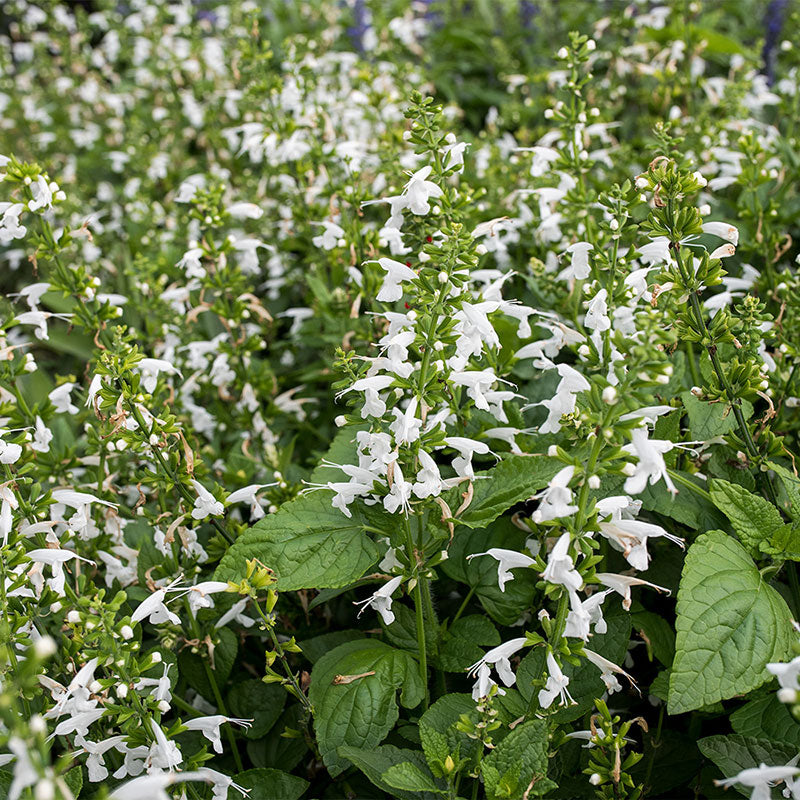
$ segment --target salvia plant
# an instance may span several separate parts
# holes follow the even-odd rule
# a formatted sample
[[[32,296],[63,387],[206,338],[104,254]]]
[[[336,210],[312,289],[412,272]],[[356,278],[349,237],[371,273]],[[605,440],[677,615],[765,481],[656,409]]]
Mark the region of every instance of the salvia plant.
[[[0,9],[0,690],[0,796],[13,800],[95,800],[374,798],[474,800],[800,797],[800,292],[797,8],[791,2],[371,2],[9,2]]]

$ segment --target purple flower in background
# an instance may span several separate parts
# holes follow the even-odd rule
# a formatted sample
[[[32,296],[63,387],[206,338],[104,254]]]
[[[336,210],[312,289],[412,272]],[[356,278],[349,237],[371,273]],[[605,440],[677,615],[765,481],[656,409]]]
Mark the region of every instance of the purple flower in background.
[[[530,0],[521,0],[519,7],[519,16],[521,25],[526,31],[530,31],[533,26],[533,21],[540,11],[538,5]]]
[[[783,26],[785,11],[789,0],[771,0],[766,10],[764,18],[765,40],[762,52],[762,56],[764,63],[764,70],[769,86],[773,85],[775,78],[776,47]]]
[[[354,49],[358,52],[363,54],[366,50],[364,38],[367,33],[371,28],[369,11],[366,4],[365,0],[355,0],[352,7],[353,11],[353,25],[348,27],[346,31]]]

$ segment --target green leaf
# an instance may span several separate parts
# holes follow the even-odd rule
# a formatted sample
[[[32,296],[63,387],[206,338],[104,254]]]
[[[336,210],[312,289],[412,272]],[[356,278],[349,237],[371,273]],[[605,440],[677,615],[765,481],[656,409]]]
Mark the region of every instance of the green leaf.
[[[365,749],[346,746],[340,747],[338,751],[341,757],[348,760],[364,773],[369,780],[380,790],[399,800],[433,800],[438,793],[438,787],[435,793],[408,791],[392,787],[383,780],[382,776],[393,766],[404,763],[410,763],[422,770],[426,767],[422,753],[416,750],[402,749],[392,745],[384,745],[369,749]]]
[[[471,528],[481,528],[487,526],[505,511],[514,505],[528,499],[535,493],[546,486],[550,480],[563,466],[558,460],[544,456],[534,456],[512,455],[505,458],[492,469],[476,473],[476,479],[473,484],[473,496],[467,508],[453,523]],[[443,494],[443,498],[454,514],[461,505],[466,486],[461,485]]]
[[[788,508],[786,509],[793,519],[800,522],[800,479],[790,470],[775,462],[769,461],[768,465],[776,474],[780,480],[788,500]]]
[[[403,762],[392,766],[382,775],[383,781],[394,789],[415,792],[430,792],[440,794],[447,793],[436,786],[433,777],[427,769],[422,768],[411,762]]]
[[[215,579],[240,581],[245,575],[246,560],[256,558],[275,571],[278,580],[277,587],[281,592],[307,588],[334,588],[346,585],[359,578],[379,557],[374,544],[362,529],[360,518],[355,513],[352,520],[331,506],[330,492],[321,491],[301,496],[282,506],[277,513],[267,516],[243,534],[229,549],[216,570]]]
[[[303,654],[312,664],[316,663],[319,659],[334,648],[340,645],[353,640],[365,638],[365,634],[357,630],[338,630],[298,642]]]
[[[706,530],[715,528],[724,524],[725,518],[713,504],[690,489],[677,483],[678,494],[674,495],[669,491],[662,480],[655,485],[647,485],[645,489],[638,497],[642,502],[643,509],[667,516],[695,530]],[[687,473],[678,471],[681,476],[703,488],[703,484]]]
[[[256,768],[239,773],[233,781],[249,791],[248,800],[299,800],[309,786],[309,782],[301,778],[276,769],[266,768]]]
[[[483,647],[500,645],[501,638],[494,625],[486,617],[479,615],[471,615],[458,620],[448,629],[439,652],[439,660],[443,669],[452,672],[462,672],[481,658],[483,654]]]
[[[419,732],[421,743],[429,766],[436,777],[444,775],[444,762],[450,754],[456,762],[463,757],[472,762],[481,748],[480,743],[458,730],[456,726],[462,716],[476,717],[474,721],[478,722],[475,702],[469,694],[450,693],[440,698],[422,715],[419,721]]]
[[[346,425],[337,431],[323,460],[338,464],[351,464],[358,463],[356,456],[356,436],[358,432],[367,428],[365,423]],[[318,484],[333,480],[341,480],[342,473],[333,468],[324,465],[320,463],[312,472],[309,478],[309,483]]]
[[[253,739],[259,739],[269,731],[281,715],[288,695],[284,688],[276,684],[267,684],[260,680],[252,679],[235,683],[228,694],[227,703],[227,708],[231,716],[246,719],[253,719],[252,727],[241,731],[246,738]]]
[[[348,765],[336,750],[343,745],[366,748],[377,746],[394,726],[399,716],[396,692],[401,688],[400,701],[406,708],[412,708],[419,704],[425,695],[417,663],[409,654],[374,639],[352,641],[339,646],[321,658],[314,667],[309,690],[309,698],[315,709],[314,722],[320,751],[331,775],[336,776]],[[343,683],[340,678],[334,683],[338,676],[346,676]]]
[[[647,646],[649,655],[654,656],[665,666],[670,666],[673,662],[675,651],[675,635],[671,625],[664,617],[649,611],[636,611],[631,617],[633,625],[640,633]]]
[[[218,630],[219,641],[214,648],[213,674],[218,687],[222,688],[229,676],[234,664],[238,650],[238,641],[234,632],[226,627]],[[189,685],[210,701],[215,702],[214,692],[208,678],[203,662],[203,656],[191,653],[189,649],[185,649],[178,654],[178,664],[181,676],[185,678]]]
[[[781,742],[793,747],[795,751],[800,750],[800,726],[791,714],[786,705],[780,702],[774,692],[770,692],[767,696],[752,699],[731,714],[730,721],[732,727],[736,733],[757,738],[764,738]]]
[[[702,535],[692,544],[687,555],[678,595],[676,630],[676,655],[671,674],[668,706],[669,714],[684,713],[750,691],[768,680],[767,663],[786,659],[790,654],[792,638],[791,613],[782,597],[765,582],[743,547],[734,539],[721,531],[713,531]]]
[[[704,441],[732,432],[736,427],[736,419],[730,407],[723,403],[713,403],[699,399],[689,391],[681,392],[681,398],[688,414],[690,434],[692,439]],[[742,410],[746,420],[752,415],[753,407],[748,401],[742,400]]]
[[[701,752],[718,767],[726,778],[732,777],[742,770],[757,767],[763,763],[773,766],[780,766],[785,764],[797,754],[796,749],[787,744],[774,742],[767,739],[752,738],[735,734],[710,736],[699,740],[697,744]],[[750,797],[752,789],[737,784],[736,788],[745,796]]]
[[[767,500],[750,492],[741,486],[722,479],[710,479],[709,484],[709,492],[716,507],[728,517],[735,532],[744,545],[756,553],[761,549],[761,545],[767,542],[785,525],[777,508]]]
[[[555,788],[556,784],[547,778],[549,731],[545,720],[530,720],[514,728],[481,763],[481,772],[483,776],[488,800],[519,800],[524,796],[529,797],[540,796]]]
[[[475,593],[485,610],[498,622],[504,625],[513,624],[532,604],[535,593],[535,586],[538,576],[531,569],[516,569],[514,580],[506,584],[505,592],[501,592],[498,585],[497,560],[487,555],[467,561],[466,557],[471,554],[486,551],[491,548],[501,548],[524,551],[526,535],[505,518],[495,522],[489,530],[463,530],[455,536],[449,550],[449,557],[441,566],[446,575],[475,589]]]

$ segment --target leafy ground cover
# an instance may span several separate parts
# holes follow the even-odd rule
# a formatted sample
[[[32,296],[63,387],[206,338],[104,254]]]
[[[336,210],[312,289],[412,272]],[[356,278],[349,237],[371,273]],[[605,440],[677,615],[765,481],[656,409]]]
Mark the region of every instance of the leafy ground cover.
[[[8,800],[398,798],[402,800],[573,798],[800,797],[800,581],[800,479],[797,472],[800,344],[798,93],[797,9],[786,3],[366,3],[12,3],[0,15],[0,781]]]

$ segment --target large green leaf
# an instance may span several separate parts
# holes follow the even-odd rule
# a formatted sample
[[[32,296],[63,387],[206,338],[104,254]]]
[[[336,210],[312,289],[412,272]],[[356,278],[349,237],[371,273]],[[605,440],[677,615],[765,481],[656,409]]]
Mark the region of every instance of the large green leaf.
[[[693,439],[705,441],[724,434],[729,433],[735,429],[737,424],[736,419],[729,406],[723,403],[714,403],[702,400],[696,397],[689,391],[681,393],[681,398],[688,413],[690,434]],[[745,418],[750,418],[754,407],[747,401],[742,401],[742,410]]]
[[[420,703],[425,693],[417,663],[412,656],[375,639],[355,640],[339,646],[321,658],[314,667],[308,696],[314,707],[314,722],[320,751],[331,775],[337,775],[346,768],[347,762],[336,750],[342,746],[369,748],[378,745],[393,727],[399,716],[396,692],[401,688],[400,701],[406,708],[412,708]]]
[[[779,766],[785,764],[796,755],[796,749],[784,743],[733,734],[735,735],[719,735],[707,737],[698,741],[699,750],[718,767],[726,778],[732,777],[745,769],[756,767],[763,763],[773,766]],[[745,796],[750,797],[752,789],[737,784],[736,788]]]
[[[397,787],[390,786],[382,777],[393,766],[403,764],[411,764],[422,770],[426,769],[425,760],[422,753],[417,750],[402,749],[392,745],[383,745],[369,749],[346,746],[340,747],[338,752],[341,757],[346,759],[360,769],[377,788],[398,800],[434,800],[438,794],[438,788],[435,792],[419,791],[406,791]]]
[[[309,785],[308,781],[277,769],[267,768],[258,768],[245,771],[236,775],[233,781],[248,791],[247,796],[249,800],[299,800]]]
[[[471,528],[481,528],[487,526],[501,514],[516,504],[526,500],[546,486],[554,475],[563,468],[563,464],[555,459],[544,456],[511,455],[505,458],[492,469],[476,473],[471,500],[467,508],[453,522]],[[466,486],[462,485],[443,494],[443,498],[454,514],[462,504]]]
[[[281,507],[277,513],[267,516],[243,534],[228,551],[218,566],[215,576],[217,580],[240,580],[244,577],[247,559],[257,558],[277,574],[279,591],[288,591],[306,588],[334,588],[344,586],[359,578],[378,559],[378,550],[362,528],[357,512],[352,519],[331,506],[331,492],[321,491],[301,496]]]
[[[245,728],[241,732],[247,739],[258,739],[265,735],[272,727],[282,713],[288,694],[282,686],[275,684],[266,684],[258,678],[236,682],[228,693],[227,706],[229,714],[235,717],[253,719],[250,729]]]
[[[764,738],[784,743],[793,747],[795,751],[800,750],[800,725],[793,717],[785,704],[780,703],[774,691],[763,697],[758,697],[749,701],[732,713],[730,718],[731,726],[736,733],[755,738]]]
[[[710,479],[709,484],[709,492],[714,503],[728,518],[739,539],[752,551],[774,553],[775,548],[770,542],[780,530],[785,527],[783,520],[777,508],[767,500],[738,485],[722,479]]]
[[[792,639],[791,614],[783,598],[763,580],[754,563],[740,544],[722,531],[712,531],[697,538],[687,555],[677,600],[676,653],[670,679],[668,710],[672,714],[690,711],[752,690],[768,680],[767,663],[786,659],[790,653]]]
[[[443,641],[439,651],[439,660],[443,669],[450,672],[463,672],[482,657],[484,647],[492,647],[500,644],[501,638],[491,621],[484,616],[478,615],[469,615],[456,621],[443,636]]]
[[[428,768],[419,766],[412,762],[408,761],[393,765],[383,774],[382,778],[384,782],[394,789],[413,792],[427,792],[441,794],[447,793],[437,786]]]
[[[554,782],[547,778],[549,733],[546,720],[530,720],[514,728],[481,763],[481,770],[484,780],[488,800],[519,800],[545,794],[556,786]]]

